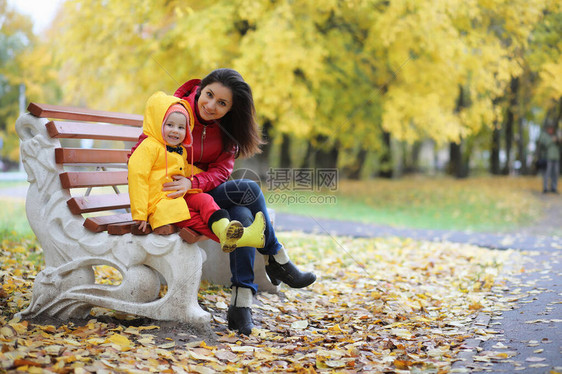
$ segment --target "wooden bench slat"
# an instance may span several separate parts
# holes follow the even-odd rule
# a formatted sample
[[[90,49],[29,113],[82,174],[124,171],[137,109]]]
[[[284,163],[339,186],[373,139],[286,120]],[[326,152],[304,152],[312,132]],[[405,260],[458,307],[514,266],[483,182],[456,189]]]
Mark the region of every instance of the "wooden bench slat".
[[[179,236],[185,241],[189,244],[193,244],[197,242],[209,239],[208,237],[197,232],[189,228],[185,227],[179,231]]]
[[[93,232],[101,232],[107,230],[108,225],[121,223],[128,222],[132,221],[132,217],[130,213],[121,213],[123,214],[109,215],[103,216],[89,217],[85,220],[83,225],[89,230]]]
[[[134,221],[129,221],[125,222],[107,225],[107,232],[111,235],[123,235],[132,232],[132,228],[134,224]]]
[[[128,193],[121,193],[123,194],[99,195],[95,195],[74,197],[68,200],[67,203],[69,208],[73,214],[78,214],[102,211],[107,210],[112,210],[129,208],[130,202]]]
[[[139,128],[127,126],[121,126],[105,124],[97,124],[73,122],[50,121],[46,125],[47,131],[52,138],[67,138],[90,139],[126,141],[136,142],[143,131]]]
[[[92,149],[70,148],[55,148],[55,159],[58,164],[74,163],[78,164],[83,163],[113,163],[117,164],[120,163],[127,164],[127,156],[130,152],[129,150],[109,149]]]
[[[64,172],[59,175],[63,188],[67,189],[70,188],[92,187],[109,186],[124,185],[128,184],[127,175],[128,177],[128,171],[94,171],[92,172]]]
[[[142,127],[143,117],[142,115],[111,112],[101,111],[83,108],[52,105],[34,103],[30,103],[27,109],[32,114],[37,117],[61,119],[96,122],[101,122],[119,124],[124,124],[138,127]]]

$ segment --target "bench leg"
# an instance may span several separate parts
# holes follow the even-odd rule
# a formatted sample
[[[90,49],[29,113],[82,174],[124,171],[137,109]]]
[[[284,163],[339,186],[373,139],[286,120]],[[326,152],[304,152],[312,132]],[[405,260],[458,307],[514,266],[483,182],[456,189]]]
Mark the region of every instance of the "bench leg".
[[[39,273],[34,284],[32,301],[29,307],[18,315],[22,318],[31,318],[44,314],[62,319],[87,317],[92,306],[97,306],[143,316],[158,320],[167,320],[184,322],[198,328],[205,328],[209,326],[211,316],[201,308],[197,301],[203,255],[199,247],[186,244],[176,238],[172,250],[160,255],[139,256],[143,263],[132,264],[128,267],[112,259],[97,257],[83,257],[55,268],[49,267]],[[115,268],[122,274],[123,280],[119,286],[95,284],[92,265],[107,265]],[[160,272],[170,288],[164,297],[157,299],[160,288]],[[169,240],[154,235],[154,242]],[[134,250],[138,251],[142,248],[134,246]]]

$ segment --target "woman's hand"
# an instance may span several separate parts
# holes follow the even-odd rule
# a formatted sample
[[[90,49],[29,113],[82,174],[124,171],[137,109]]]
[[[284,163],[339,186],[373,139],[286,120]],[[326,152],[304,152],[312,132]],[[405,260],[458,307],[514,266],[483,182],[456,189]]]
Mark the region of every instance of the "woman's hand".
[[[175,180],[174,181],[165,183],[163,185],[163,191],[175,191],[166,195],[170,198],[175,198],[182,197],[192,186],[190,180],[184,176],[180,175],[175,175],[171,177]]]

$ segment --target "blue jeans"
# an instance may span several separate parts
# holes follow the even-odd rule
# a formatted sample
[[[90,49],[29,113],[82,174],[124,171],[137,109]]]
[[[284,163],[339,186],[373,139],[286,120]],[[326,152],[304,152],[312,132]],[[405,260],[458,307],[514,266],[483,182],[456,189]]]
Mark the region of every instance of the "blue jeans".
[[[261,254],[268,255],[276,254],[282,246],[277,239],[269,217],[264,197],[259,185],[254,181],[247,179],[241,179],[239,180],[230,180],[207,192],[221,208],[228,211],[231,219],[240,221],[246,228],[253,222],[255,214],[259,211],[263,212],[266,221],[265,236],[266,239],[264,248],[257,249]],[[256,252],[256,248],[250,247],[240,247],[230,253],[230,265],[232,277],[231,280],[233,286],[248,288],[252,289],[254,293],[257,292],[257,286],[254,282],[254,274],[253,269]]]

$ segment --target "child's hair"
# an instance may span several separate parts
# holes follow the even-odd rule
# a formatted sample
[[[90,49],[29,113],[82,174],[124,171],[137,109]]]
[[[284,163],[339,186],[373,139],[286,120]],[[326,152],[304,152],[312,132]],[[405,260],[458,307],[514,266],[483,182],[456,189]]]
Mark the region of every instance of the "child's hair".
[[[253,97],[251,89],[238,72],[234,70],[226,68],[222,68],[213,71],[203,79],[197,93],[197,101],[202,90],[208,85],[217,82],[223,85],[231,90],[233,98],[232,106],[228,113],[219,121],[222,128],[222,138],[225,150],[237,149],[237,156],[248,157],[261,152],[260,146],[264,143],[257,125]]]

